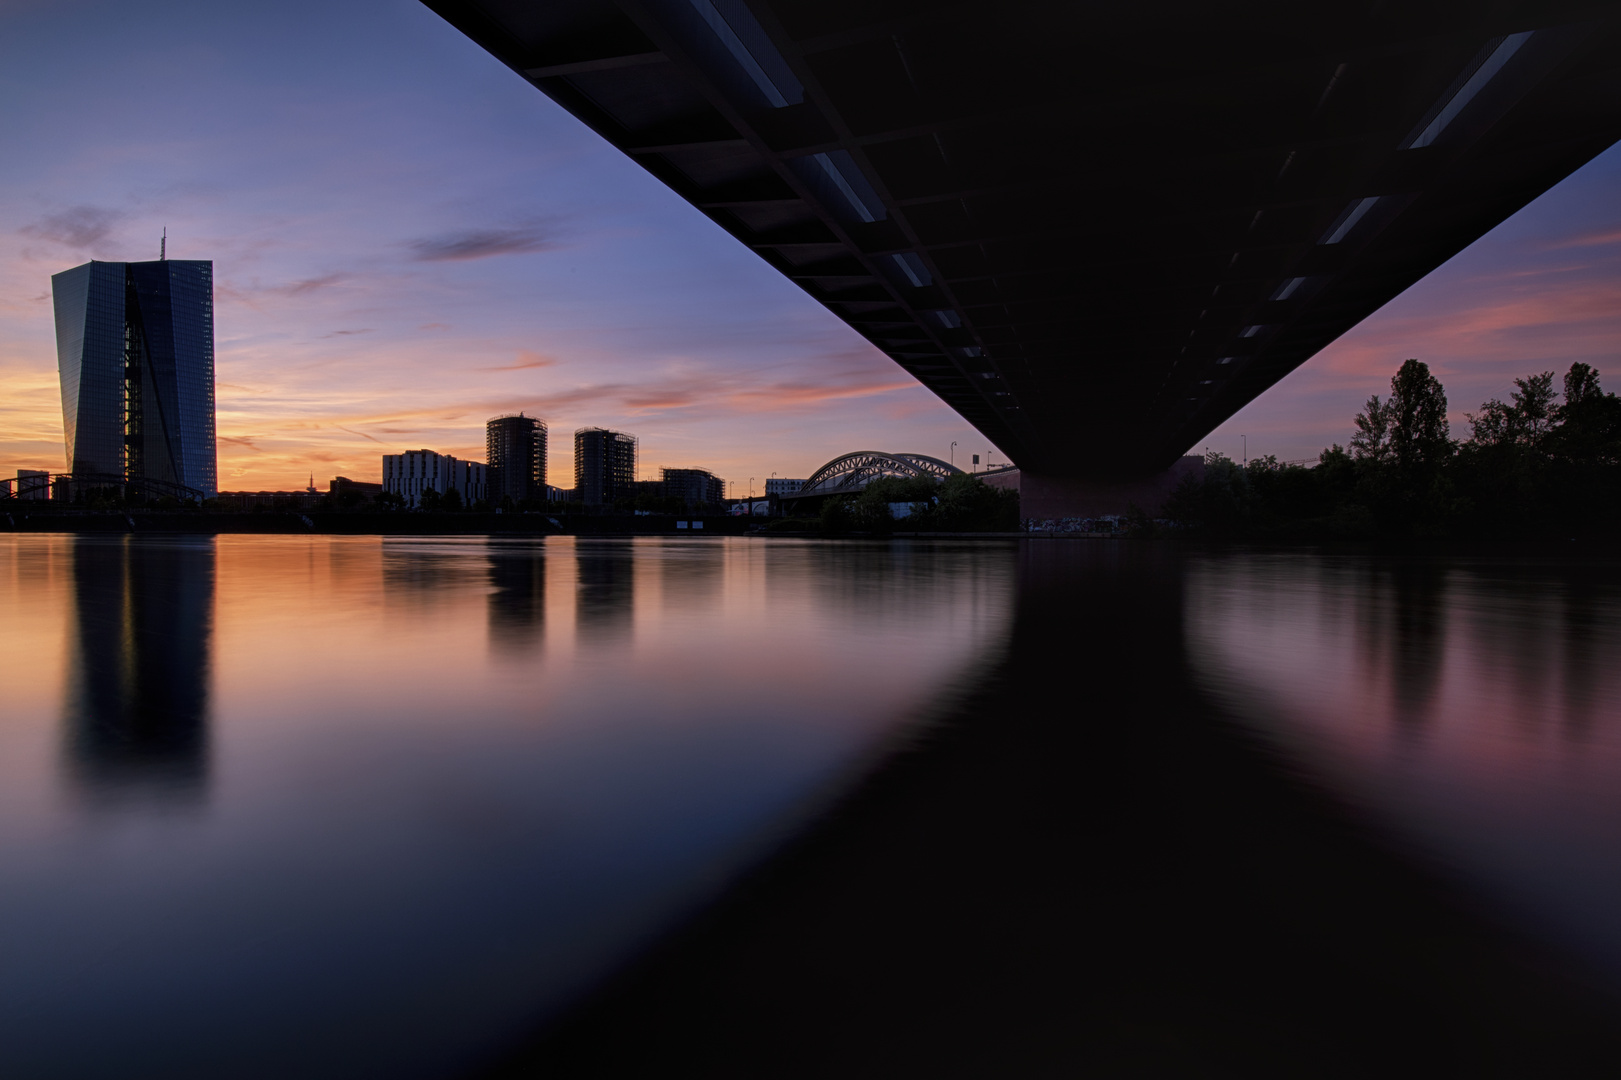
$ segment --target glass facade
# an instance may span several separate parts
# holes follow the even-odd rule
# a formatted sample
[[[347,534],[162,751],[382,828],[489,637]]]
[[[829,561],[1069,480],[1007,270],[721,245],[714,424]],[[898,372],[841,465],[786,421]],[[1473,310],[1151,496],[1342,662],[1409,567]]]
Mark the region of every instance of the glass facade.
[[[140,263],[92,262],[52,276],[68,470],[78,475],[95,474],[184,485],[210,498],[217,493],[212,288],[212,265],[210,261],[165,260]]]

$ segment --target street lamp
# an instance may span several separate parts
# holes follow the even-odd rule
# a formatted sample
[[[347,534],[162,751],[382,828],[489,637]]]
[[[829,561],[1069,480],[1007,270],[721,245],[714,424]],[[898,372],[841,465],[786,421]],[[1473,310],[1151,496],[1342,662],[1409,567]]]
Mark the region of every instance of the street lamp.
[[[954,449],[958,442],[954,441],[950,445],[950,457],[951,463],[954,467]]]
[[[1243,457],[1244,467],[1247,467],[1247,435],[1241,435],[1241,439],[1243,440]]]

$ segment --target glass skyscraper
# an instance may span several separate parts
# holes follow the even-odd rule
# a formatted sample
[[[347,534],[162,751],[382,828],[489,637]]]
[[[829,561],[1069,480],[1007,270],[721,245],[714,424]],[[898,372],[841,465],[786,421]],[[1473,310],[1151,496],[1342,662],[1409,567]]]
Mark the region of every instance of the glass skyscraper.
[[[207,498],[217,494],[212,267],[211,261],[162,260],[132,263],[94,261],[52,276],[52,282],[67,459],[76,482],[98,483],[150,481],[192,489]]]

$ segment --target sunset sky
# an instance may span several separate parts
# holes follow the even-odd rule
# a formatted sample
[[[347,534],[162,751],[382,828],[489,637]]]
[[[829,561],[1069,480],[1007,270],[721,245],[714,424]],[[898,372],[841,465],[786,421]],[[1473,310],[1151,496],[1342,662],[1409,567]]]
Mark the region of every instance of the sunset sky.
[[[0,420],[0,477],[23,467],[64,469],[49,276],[84,261],[154,259],[166,225],[171,256],[215,262],[220,488],[290,488],[340,475],[377,480],[381,454],[420,446],[482,459],[484,419],[521,408],[552,427],[551,483],[572,486],[572,430],[592,423],[638,434],[644,477],[663,465],[710,467],[742,487],[770,476],[803,476],[839,452],[871,448],[958,457],[987,451],[987,441],[872,346],[651,177],[414,0],[200,4],[0,0]],[[1408,355],[1426,360],[1446,384],[1456,425],[1486,397],[1507,395],[1512,377],[1587,360],[1621,391],[1621,149],[1611,150],[1351,332],[1205,440],[1236,458],[1246,434],[1250,453],[1299,460],[1348,437],[1351,416]]]

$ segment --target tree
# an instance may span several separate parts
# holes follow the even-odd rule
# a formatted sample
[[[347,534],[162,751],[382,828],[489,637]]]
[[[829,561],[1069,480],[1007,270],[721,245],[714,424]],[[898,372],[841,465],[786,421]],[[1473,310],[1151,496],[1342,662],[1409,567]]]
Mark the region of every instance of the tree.
[[[1483,403],[1478,413],[1465,413],[1466,418],[1471,426],[1471,443],[1480,447],[1493,447],[1513,445],[1517,440],[1513,407],[1495,398]]]
[[[1362,411],[1354,419],[1356,430],[1350,441],[1350,451],[1353,459],[1382,463],[1389,459],[1391,450],[1391,409],[1376,395],[1372,395]]]
[[[1206,453],[1203,471],[1199,475],[1187,475],[1162,508],[1166,516],[1180,524],[1218,536],[1243,535],[1249,531],[1251,524],[1252,495],[1247,470],[1218,452]]]
[[[1554,425],[1556,392],[1552,387],[1554,373],[1550,371],[1522,379],[1515,379],[1516,392],[1511,395],[1519,424],[1521,440],[1531,446],[1540,444]]]
[[[1544,372],[1538,375],[1513,380],[1516,388],[1509,404],[1495,398],[1483,403],[1479,413],[1465,414],[1471,426],[1471,440],[1478,445],[1487,447],[1512,445],[1534,447],[1540,444],[1557,423],[1558,410],[1554,403],[1556,393],[1553,389],[1554,372]]]
[[[1609,464],[1621,462],[1621,397],[1601,392],[1598,373],[1586,363],[1575,363],[1564,378],[1564,402],[1553,410],[1555,426],[1549,441],[1549,453],[1579,464]]]
[[[1587,364],[1578,362],[1573,364],[1564,378],[1564,405],[1560,407],[1560,412],[1575,407],[1579,408],[1585,403],[1602,397],[1598,372]]]
[[[1387,407],[1391,456],[1399,467],[1410,469],[1436,465],[1450,455],[1453,447],[1447,416],[1447,400],[1441,383],[1430,372],[1426,364],[1416,359],[1407,359],[1401,366],[1391,382],[1391,394]]]
[[[949,477],[935,487],[930,506],[918,516],[917,528],[955,531],[1016,531],[1019,526],[1019,504],[1017,491],[991,486],[972,474],[957,474]]]

